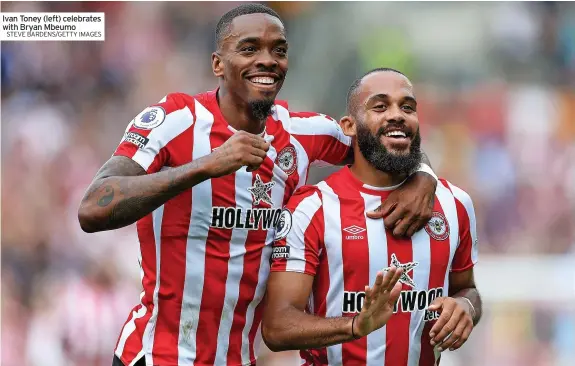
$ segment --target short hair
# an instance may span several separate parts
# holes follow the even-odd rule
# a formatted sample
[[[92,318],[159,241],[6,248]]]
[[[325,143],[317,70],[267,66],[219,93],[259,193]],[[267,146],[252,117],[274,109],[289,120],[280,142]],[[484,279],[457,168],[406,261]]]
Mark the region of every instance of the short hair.
[[[356,107],[352,108],[352,100],[355,96],[357,94],[357,90],[361,84],[361,83],[365,77],[374,73],[379,72],[394,72],[401,75],[407,77],[405,74],[398,70],[392,68],[386,67],[381,67],[379,68],[375,68],[365,73],[360,77],[355,80],[351,85],[347,93],[346,106],[348,113],[355,113],[355,108]]]
[[[223,15],[218,22],[216,28],[215,32],[215,36],[216,48],[220,47],[221,43],[229,31],[230,26],[232,22],[235,18],[243,15],[256,14],[267,14],[277,18],[283,23],[279,15],[272,9],[264,5],[256,3],[249,3],[240,5],[232,9]]]

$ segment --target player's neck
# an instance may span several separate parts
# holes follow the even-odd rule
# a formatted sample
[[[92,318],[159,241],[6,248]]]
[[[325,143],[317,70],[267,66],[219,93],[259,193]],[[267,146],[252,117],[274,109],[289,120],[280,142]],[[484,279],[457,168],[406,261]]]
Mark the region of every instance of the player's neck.
[[[358,149],[355,149],[354,154],[354,162],[350,168],[351,172],[363,183],[374,187],[380,187],[382,188],[395,186],[403,182],[407,178],[407,174],[391,174],[377,169],[369,163]]]
[[[242,130],[254,134],[260,134],[264,131],[266,122],[265,120],[260,121],[253,117],[251,110],[248,104],[235,99],[232,93],[227,92],[224,87],[220,86],[217,95],[218,102],[221,113],[230,126],[237,130]]]

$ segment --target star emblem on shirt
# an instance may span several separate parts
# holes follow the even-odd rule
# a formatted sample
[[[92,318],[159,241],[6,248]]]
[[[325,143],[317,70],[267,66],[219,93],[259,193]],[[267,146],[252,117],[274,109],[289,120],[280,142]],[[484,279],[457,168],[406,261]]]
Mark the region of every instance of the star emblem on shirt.
[[[384,272],[390,270],[392,265],[399,269],[401,268],[403,271],[399,280],[400,283],[409,285],[413,288],[417,287],[413,280],[408,274],[409,270],[410,271],[420,263],[414,262],[400,263],[397,258],[395,254],[391,254],[391,266],[384,269]]]
[[[275,184],[275,182],[264,183],[259,175],[260,174],[256,174],[256,178],[254,183],[252,187],[248,188],[248,191],[252,194],[253,198],[253,204],[257,206],[260,202],[264,202],[271,206],[272,206],[272,201],[270,195],[268,193]]]

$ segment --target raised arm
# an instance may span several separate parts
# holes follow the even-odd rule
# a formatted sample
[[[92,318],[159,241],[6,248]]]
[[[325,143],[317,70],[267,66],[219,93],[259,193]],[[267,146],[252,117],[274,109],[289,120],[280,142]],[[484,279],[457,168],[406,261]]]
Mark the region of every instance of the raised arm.
[[[262,327],[262,337],[267,346],[273,351],[296,350],[325,347],[358,339],[380,328],[385,325],[393,313],[393,307],[399,296],[401,289],[401,285],[397,283],[402,271],[393,268],[384,274],[378,273],[374,286],[365,288],[366,295],[361,312],[354,317],[342,317],[324,318],[306,313],[305,309],[312,289],[313,277],[307,274],[295,272],[272,272],[269,278]]]
[[[256,169],[263,161],[269,148],[269,143],[259,136],[240,131],[233,136],[214,152],[187,164],[148,175],[141,166],[130,158],[119,156],[112,157],[100,170],[89,187],[81,203],[78,213],[78,218],[83,231],[92,232],[114,229],[129,225],[137,221],[180,193],[208,179],[232,173],[245,165],[251,170]]]

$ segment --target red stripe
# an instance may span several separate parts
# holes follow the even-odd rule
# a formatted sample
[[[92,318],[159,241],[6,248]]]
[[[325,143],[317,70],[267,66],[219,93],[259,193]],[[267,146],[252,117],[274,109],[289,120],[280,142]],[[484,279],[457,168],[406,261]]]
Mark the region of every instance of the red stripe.
[[[143,345],[142,338],[147,324],[151,317],[154,308],[153,299],[153,294],[156,283],[156,247],[153,226],[152,215],[149,214],[137,222],[136,226],[139,240],[142,260],[141,264],[144,274],[142,281],[144,295],[141,301],[146,308],[146,314],[141,318],[135,320],[136,329],[132,333],[126,340],[121,357],[122,361],[126,364],[131,363],[136,356],[142,349]],[[138,305],[133,310],[137,308],[142,305]]]
[[[188,190],[179,195],[176,199],[169,200],[164,205],[161,230],[160,265],[160,285],[158,295],[158,305],[159,311],[154,336],[154,344],[152,354],[155,363],[166,364],[177,363],[178,357],[178,340],[181,309],[186,268],[186,250],[187,236],[190,223],[192,204],[192,191]],[[191,161],[192,153],[193,129],[189,129],[173,139],[165,148],[180,152],[178,156],[182,158],[181,164]]]
[[[430,249],[431,253],[430,258],[430,275],[428,288],[443,288],[450,258],[450,241],[449,237],[444,240],[437,240],[430,236]],[[433,366],[435,362],[435,358],[433,348],[430,344],[430,338],[429,333],[435,321],[429,321],[425,323],[421,338],[421,351],[419,365],[422,366]],[[439,200],[436,198],[433,211],[444,213]],[[441,296],[448,296],[445,292]],[[449,225],[455,224],[450,222],[449,221]]]
[[[210,227],[206,241],[205,268],[204,282],[199,317],[196,340],[196,364],[214,364],[217,346],[217,337],[224,304],[227,277],[228,273],[228,263],[230,259],[230,242],[233,230],[222,228]],[[235,173],[217,178],[211,179],[212,193],[212,207],[236,207],[235,194]],[[209,138],[212,149],[220,146],[231,137],[232,133],[227,127],[224,121],[215,121]]]
[[[456,207],[459,224],[459,243],[452,262],[451,270],[454,272],[461,272],[470,269],[474,265],[471,257],[473,241],[470,231],[470,221],[468,213],[462,202],[455,198]]]
[[[386,339],[385,366],[407,365],[409,349],[409,331],[411,316],[411,312],[404,312],[401,308],[401,296],[397,306],[397,312],[390,319],[386,325]],[[391,257],[394,253],[400,263],[412,262],[413,258],[412,243],[411,239],[396,238],[391,234],[389,230],[386,230],[387,245],[388,253],[388,261],[391,265]],[[402,291],[408,291],[412,290],[411,286],[403,284]],[[408,275],[413,278],[413,271],[409,271]],[[384,199],[382,199],[382,204],[384,203]]]
[[[365,206],[364,201],[358,190],[350,190],[346,183],[340,180],[330,180],[329,184],[340,200],[340,209],[342,245],[343,277],[344,291],[357,292],[364,292],[365,286],[370,284],[369,271],[369,251],[368,240],[366,231],[357,235],[353,235],[343,230],[353,225],[366,229],[365,213]],[[365,364],[367,359],[367,336],[352,342],[347,342],[342,344],[342,361],[344,365],[348,365],[352,364],[356,365]],[[356,314],[350,313],[344,313],[343,316],[353,316]],[[354,239],[346,239],[347,236],[354,236]],[[355,311],[360,312],[359,307]]]
[[[305,272],[311,275],[315,275],[319,261],[318,235],[320,239],[324,237],[324,224],[323,207],[320,207],[313,216],[304,234],[305,252]],[[320,193],[318,193],[319,197],[321,199]]]

